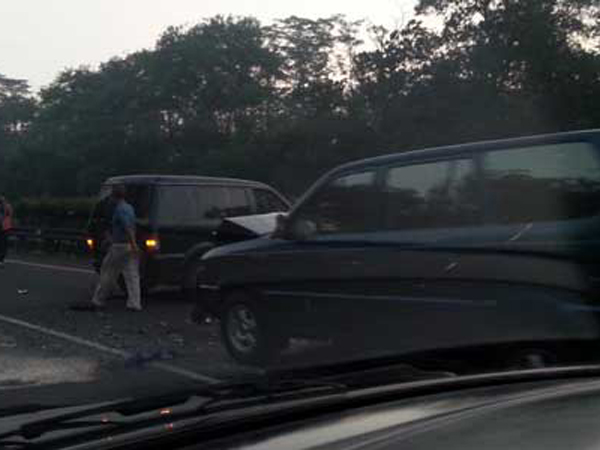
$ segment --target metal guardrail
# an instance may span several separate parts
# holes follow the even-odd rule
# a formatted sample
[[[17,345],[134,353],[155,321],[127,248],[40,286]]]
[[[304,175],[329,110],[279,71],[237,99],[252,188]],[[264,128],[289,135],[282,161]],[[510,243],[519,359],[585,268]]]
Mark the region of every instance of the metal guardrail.
[[[85,239],[87,234],[80,230],[60,228],[48,228],[48,229],[32,227],[18,227],[11,230],[9,237],[10,245],[17,249],[28,250],[40,250],[50,252],[85,253],[87,250]]]

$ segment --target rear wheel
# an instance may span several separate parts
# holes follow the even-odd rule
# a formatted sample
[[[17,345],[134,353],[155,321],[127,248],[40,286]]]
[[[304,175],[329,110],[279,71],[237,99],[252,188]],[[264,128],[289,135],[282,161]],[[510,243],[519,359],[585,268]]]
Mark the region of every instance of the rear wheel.
[[[251,296],[243,292],[237,292],[231,294],[225,303],[221,316],[221,333],[223,341],[230,355],[238,362],[249,365],[260,366],[274,362],[277,357],[288,345],[290,339],[280,330],[276,330],[266,313]]]

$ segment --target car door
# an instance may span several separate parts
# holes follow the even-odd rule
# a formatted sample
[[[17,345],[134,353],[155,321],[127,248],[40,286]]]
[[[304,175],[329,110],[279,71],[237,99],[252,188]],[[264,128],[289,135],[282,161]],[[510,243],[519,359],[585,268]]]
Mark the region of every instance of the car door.
[[[383,345],[397,351],[433,348],[459,328],[459,323],[470,322],[487,300],[463,294],[460,286],[444,286],[439,281],[451,268],[457,256],[451,252],[425,252],[413,249],[416,245],[467,241],[481,230],[481,210],[478,167],[469,155],[458,159],[367,169],[336,177],[317,191],[295,210],[288,224],[293,239],[255,255],[257,267],[261,261],[276,274],[277,285],[270,284],[263,292],[270,301],[269,308],[287,316],[286,325],[301,323],[305,331],[319,335],[352,336],[366,344]],[[431,323],[440,323],[438,328],[427,328]]]
[[[379,256],[391,265],[388,289],[391,294],[387,317],[393,318],[386,328],[393,331],[394,322],[402,332],[398,346],[416,350],[519,341],[536,342],[574,334],[560,307],[560,290],[552,290],[563,281],[551,275],[572,273],[579,279],[581,274],[578,266],[521,251],[529,248],[535,250],[545,246],[589,244],[597,219],[579,218],[597,214],[598,204],[591,193],[597,192],[599,171],[594,147],[568,145],[568,149],[553,145],[534,148],[495,150],[472,157],[464,155],[442,161],[430,161],[388,167],[383,182],[386,197],[384,217],[385,232],[381,234],[378,243],[386,243]],[[415,246],[415,253],[406,250],[406,243]],[[383,283],[376,288],[382,293]]]
[[[157,187],[157,232],[160,242],[160,253],[157,257],[161,260],[161,281],[170,284],[180,282],[183,275],[185,255],[192,246],[204,242],[212,241],[213,235],[229,205],[229,196],[225,187],[209,185],[163,185]]]
[[[368,281],[363,278],[364,265],[374,250],[367,243],[380,227],[382,198],[377,189],[378,173],[376,167],[334,177],[296,209],[287,226],[296,236],[274,242],[262,250],[256,251],[244,258],[249,267],[242,268],[245,274],[253,273],[254,282],[261,286],[261,293],[269,305],[268,310],[283,316],[281,322],[289,330],[311,336],[319,336],[343,333],[352,330],[350,321],[356,318],[355,307],[348,303],[361,304],[353,299],[353,293],[361,294],[364,290],[363,283]],[[308,226],[313,231],[302,239],[294,230]]]
[[[483,226],[483,202],[479,160],[468,153],[429,160],[392,163],[383,170],[381,184],[384,201],[382,229],[375,237],[376,252],[370,253],[370,259],[364,260],[364,274],[372,281],[364,297],[369,297],[368,309],[373,311],[371,319],[375,325],[369,330],[392,351],[414,351],[470,343],[471,331],[477,335],[482,322],[478,320],[491,303],[474,285],[453,278],[454,271],[462,268],[461,254],[456,249],[481,245],[490,237]]]

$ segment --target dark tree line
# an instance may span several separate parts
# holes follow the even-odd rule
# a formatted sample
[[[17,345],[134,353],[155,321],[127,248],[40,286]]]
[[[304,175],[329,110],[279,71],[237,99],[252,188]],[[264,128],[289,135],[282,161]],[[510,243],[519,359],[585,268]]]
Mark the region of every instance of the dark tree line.
[[[291,17],[266,26],[252,18],[214,17],[189,28],[170,27],[160,38],[153,49],[110,60],[95,70],[84,68],[66,70],[36,96],[31,95],[26,82],[0,77],[0,189],[14,196],[85,196],[96,192],[101,181],[109,175],[135,173],[177,173],[232,176],[262,180],[296,195],[324,171],[344,161],[427,146],[600,126],[600,57],[598,45],[600,8],[595,0],[420,0],[415,18],[398,30],[385,30],[346,20],[342,15],[318,20]]]

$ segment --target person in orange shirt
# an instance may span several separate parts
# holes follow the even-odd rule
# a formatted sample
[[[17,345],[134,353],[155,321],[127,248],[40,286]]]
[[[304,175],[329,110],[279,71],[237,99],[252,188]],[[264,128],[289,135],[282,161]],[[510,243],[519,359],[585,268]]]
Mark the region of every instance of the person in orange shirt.
[[[0,196],[0,268],[4,268],[4,261],[7,253],[8,247],[8,234],[13,226],[12,220],[13,216],[13,211],[11,206],[8,202],[4,196]]]

